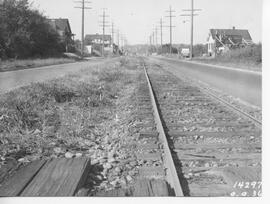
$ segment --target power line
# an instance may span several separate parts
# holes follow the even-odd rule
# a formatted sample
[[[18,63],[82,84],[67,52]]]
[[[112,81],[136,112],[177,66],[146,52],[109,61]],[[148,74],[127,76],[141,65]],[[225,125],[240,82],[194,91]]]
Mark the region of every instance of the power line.
[[[177,17],[172,15],[175,11],[173,10],[172,9],[170,5],[169,11],[165,11],[168,12],[169,12],[169,16],[165,16],[170,18],[170,25],[169,26],[165,26],[165,27],[169,27],[170,29],[170,55],[172,52],[172,28],[176,26],[172,26],[172,18],[175,17]]]
[[[81,7],[76,7],[74,8],[78,8],[82,10],[82,30],[81,35],[82,33],[81,40],[81,56],[83,59],[84,55],[84,44],[85,46],[84,39],[84,29],[85,23],[84,25],[85,17],[85,10],[87,9],[91,9],[90,7],[86,7],[85,5],[90,3],[92,2],[83,0],[81,1],[73,1],[76,3],[80,3],[81,5]]]
[[[106,11],[105,13],[106,8],[103,8],[103,14],[99,16],[102,17],[102,25],[99,26],[101,26],[103,31],[102,38],[102,55],[104,58],[104,54],[105,40],[105,28],[111,26],[107,24],[110,22],[106,21],[107,16],[108,17],[110,16],[106,15]]]
[[[192,13],[188,14],[183,14],[180,16],[190,16],[191,18],[191,37],[190,41],[191,39],[190,46],[190,59],[194,58],[193,57],[193,40],[194,24],[194,16],[198,16],[198,14],[193,13],[196,11],[202,11],[202,9],[194,9],[194,0],[191,0],[191,9],[183,9],[183,11],[189,11]]]

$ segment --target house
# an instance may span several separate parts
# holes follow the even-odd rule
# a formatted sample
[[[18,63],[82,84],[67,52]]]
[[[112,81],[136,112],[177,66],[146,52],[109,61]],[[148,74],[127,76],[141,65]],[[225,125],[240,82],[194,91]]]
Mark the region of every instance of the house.
[[[207,40],[208,52],[209,56],[214,56],[217,54],[228,51],[230,49],[238,48],[240,47],[244,47],[253,44],[253,43],[252,39],[248,30],[239,29],[235,29],[235,27],[231,28],[233,29],[210,29],[209,34]]]
[[[97,44],[102,45],[103,43],[103,35],[97,34],[92,34],[90,35],[86,35],[85,38],[85,44],[88,45],[93,45]],[[104,35],[104,47],[110,47],[112,43],[112,40],[111,35]]]
[[[69,21],[68,19],[57,18],[59,19],[48,19],[48,22],[55,31],[59,34],[61,41],[65,44],[66,52],[68,52],[70,47],[73,45],[74,45],[74,38],[75,34],[72,33]]]
[[[93,53],[99,56],[101,56],[102,51],[103,41],[104,40],[104,51],[112,53],[113,51],[112,39],[111,35],[104,35],[104,39],[103,39],[103,35],[97,34],[90,34],[85,36],[85,45],[87,46],[91,46],[91,53]]]

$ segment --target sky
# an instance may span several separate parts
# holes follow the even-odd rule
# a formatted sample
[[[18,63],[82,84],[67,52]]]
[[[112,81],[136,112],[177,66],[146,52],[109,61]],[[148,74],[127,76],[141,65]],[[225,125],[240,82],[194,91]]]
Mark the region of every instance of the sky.
[[[173,30],[173,43],[189,43],[190,39],[190,17],[180,16],[182,14],[187,14],[181,9],[190,9],[191,5],[191,0],[89,0],[92,2],[86,5],[93,9],[85,10],[85,34],[89,34],[102,33],[101,21],[102,9],[106,7],[107,20],[109,24],[113,21],[116,29],[119,29],[122,34],[127,38],[129,44],[142,44],[149,43],[149,37],[157,25],[160,28],[159,22],[162,17],[165,26],[169,26],[169,20],[167,11],[170,5],[174,11],[173,25],[176,26]],[[211,28],[228,29],[234,26],[239,29],[248,29],[254,42],[262,42],[262,14],[263,0],[194,0],[194,8],[203,9],[196,13],[200,14],[194,18],[194,43],[205,43],[209,32]],[[73,8],[80,5],[80,3],[75,3],[75,0],[29,0],[33,3],[33,7],[36,8],[49,18],[68,18],[71,26],[72,32],[76,34],[75,39],[81,39],[81,9]],[[163,43],[169,43],[169,27],[163,28]],[[111,27],[106,27],[106,33],[111,35]],[[159,34],[158,42],[160,42],[160,30]]]

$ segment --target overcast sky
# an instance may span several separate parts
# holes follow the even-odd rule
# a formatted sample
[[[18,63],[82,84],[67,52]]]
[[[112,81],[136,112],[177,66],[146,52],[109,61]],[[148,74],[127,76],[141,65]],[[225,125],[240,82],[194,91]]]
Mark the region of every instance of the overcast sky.
[[[164,11],[168,10],[170,5],[176,12],[172,22],[176,26],[173,30],[173,43],[188,43],[190,40],[190,22],[182,23],[190,18],[179,15],[186,13],[181,9],[189,9],[191,0],[91,0],[91,10],[86,10],[85,19],[85,34],[90,34],[101,33],[103,28],[99,27],[101,19],[102,8],[107,8],[106,12],[110,16],[106,19],[111,22],[113,20],[115,25],[126,37],[130,44],[149,43],[149,36],[153,31],[155,26],[159,26],[159,21],[161,16],[166,25],[169,25],[169,18],[164,17],[169,14]],[[210,28],[231,28],[234,26],[239,29],[248,29],[254,42],[258,42],[262,40],[262,0],[194,0],[195,8],[200,8],[199,16],[195,16],[194,27],[194,39],[195,43],[205,43]],[[53,18],[68,18],[71,25],[72,32],[76,34],[76,38],[80,40],[81,32],[81,10],[73,8],[80,5],[72,0],[32,0],[33,6],[43,12],[46,17]],[[164,27],[164,43],[169,42],[169,29]],[[107,28],[106,32],[111,34],[111,28]]]

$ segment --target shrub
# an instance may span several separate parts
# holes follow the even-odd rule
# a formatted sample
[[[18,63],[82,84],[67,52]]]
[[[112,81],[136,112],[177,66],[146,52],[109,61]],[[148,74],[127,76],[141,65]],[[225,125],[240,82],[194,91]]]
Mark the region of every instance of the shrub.
[[[28,0],[4,0],[1,6],[0,19],[0,58],[19,58],[40,57],[44,57],[53,56],[59,54],[63,48],[60,42],[58,34],[51,27],[47,22],[46,18],[40,13],[36,10],[31,9],[30,5]]]
[[[217,57],[218,60],[225,61],[235,61],[248,63],[261,64],[262,62],[262,47],[261,43],[237,49],[231,50]]]

